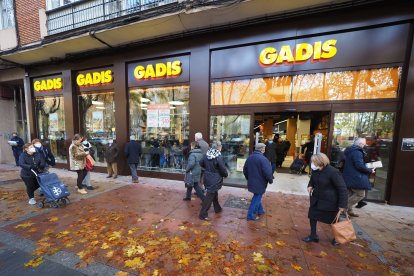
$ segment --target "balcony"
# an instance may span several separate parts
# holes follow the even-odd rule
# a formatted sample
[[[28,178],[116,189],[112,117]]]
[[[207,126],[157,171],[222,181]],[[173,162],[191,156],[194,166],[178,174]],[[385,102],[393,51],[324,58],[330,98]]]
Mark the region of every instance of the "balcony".
[[[160,7],[165,7],[172,6],[181,1],[177,0],[93,0],[91,1],[80,1],[52,10],[46,12],[47,16],[47,25],[48,35],[51,35],[71,30],[85,26],[117,18],[134,14],[135,15],[161,9]]]

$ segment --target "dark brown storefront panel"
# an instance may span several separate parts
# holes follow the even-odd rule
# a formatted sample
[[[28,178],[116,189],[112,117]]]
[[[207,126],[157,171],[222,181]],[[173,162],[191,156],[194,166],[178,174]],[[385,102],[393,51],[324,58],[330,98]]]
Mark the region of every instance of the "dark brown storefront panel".
[[[272,74],[280,74],[298,71],[313,70],[326,70],[336,68],[344,68],[382,64],[401,63],[404,61],[404,55],[408,33],[408,24],[350,32],[293,40],[281,41],[270,43],[212,51],[211,56],[211,79],[222,79],[235,77]],[[321,59],[314,61],[312,56],[299,64],[293,62],[287,63],[275,63],[275,65],[263,65],[259,63],[259,58],[262,51],[266,48],[275,48],[278,55],[283,46],[288,47],[295,58],[295,48],[297,44],[306,43],[312,45],[313,49],[319,48],[317,42],[323,43],[329,40],[336,40],[336,44],[332,47],[336,48],[336,54],[332,57],[325,60]]]

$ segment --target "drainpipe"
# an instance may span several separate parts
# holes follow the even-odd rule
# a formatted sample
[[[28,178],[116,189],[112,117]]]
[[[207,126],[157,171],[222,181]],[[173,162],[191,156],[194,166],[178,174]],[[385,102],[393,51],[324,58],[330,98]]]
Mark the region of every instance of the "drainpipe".
[[[21,116],[23,131],[23,135],[26,135],[28,137],[26,129],[26,121],[27,121],[24,115],[24,111],[23,102],[26,102],[24,101],[23,90],[21,86],[19,87],[20,95],[20,108]],[[17,110],[16,111],[17,113]]]

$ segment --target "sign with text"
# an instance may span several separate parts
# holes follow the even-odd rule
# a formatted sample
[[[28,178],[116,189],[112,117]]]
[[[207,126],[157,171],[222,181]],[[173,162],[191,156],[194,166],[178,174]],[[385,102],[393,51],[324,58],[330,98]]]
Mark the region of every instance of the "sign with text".
[[[147,106],[147,127],[152,127],[169,128],[170,126],[170,108],[169,104],[151,104]]]
[[[414,138],[402,138],[402,146],[401,150],[404,151],[414,151]]]
[[[32,79],[32,87],[34,92],[36,96],[44,96],[45,94],[56,93],[62,93],[63,91],[63,83],[62,76],[60,75],[53,75],[55,76],[50,76]]]
[[[189,81],[189,56],[177,56],[179,57],[174,57],[156,60],[138,62],[129,64],[128,67],[128,86],[130,87],[143,86],[174,83],[181,83]]]

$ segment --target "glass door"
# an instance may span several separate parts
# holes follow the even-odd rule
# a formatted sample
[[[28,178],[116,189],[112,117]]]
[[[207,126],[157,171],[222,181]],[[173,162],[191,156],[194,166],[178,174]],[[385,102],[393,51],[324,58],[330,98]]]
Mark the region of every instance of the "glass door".
[[[243,167],[246,160],[249,155],[250,151],[249,147],[250,143],[250,129],[251,115],[220,115],[218,116],[210,116],[210,142],[217,141],[221,141],[222,145],[222,155],[227,169],[230,175],[223,182],[227,183],[243,185],[247,185],[243,173]]]

